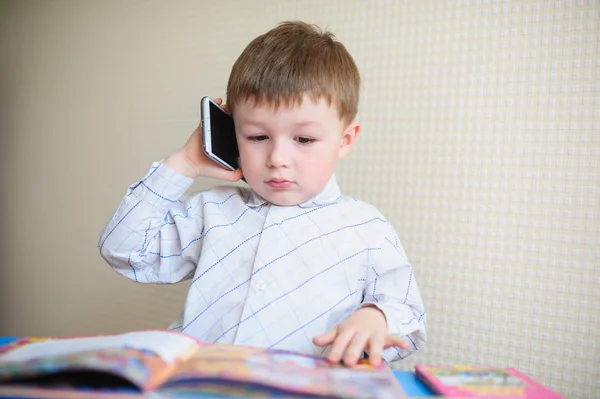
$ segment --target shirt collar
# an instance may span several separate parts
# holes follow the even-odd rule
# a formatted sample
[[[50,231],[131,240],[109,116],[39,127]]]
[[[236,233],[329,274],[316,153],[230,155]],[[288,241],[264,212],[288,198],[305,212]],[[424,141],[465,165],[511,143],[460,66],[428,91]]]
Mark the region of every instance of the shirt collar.
[[[308,208],[327,205],[338,202],[341,198],[341,192],[337,183],[337,181],[334,175],[332,175],[329,181],[323,190],[313,198],[303,203],[296,205],[302,208]],[[250,189],[246,195],[244,196],[246,205],[250,207],[260,207],[269,203],[255,192],[256,191]]]

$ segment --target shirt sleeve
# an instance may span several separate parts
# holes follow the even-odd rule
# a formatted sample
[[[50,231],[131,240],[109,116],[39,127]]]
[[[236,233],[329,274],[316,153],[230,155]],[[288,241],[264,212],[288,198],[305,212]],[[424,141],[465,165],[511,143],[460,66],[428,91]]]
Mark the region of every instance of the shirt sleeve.
[[[381,249],[373,255],[364,294],[363,306],[368,304],[375,306],[383,312],[387,320],[390,335],[403,337],[409,345],[408,350],[395,347],[384,350],[382,355],[383,359],[389,362],[405,358],[422,347],[426,341],[426,317],[424,307],[415,278],[413,269],[409,262],[404,249],[401,244],[393,227],[380,245]]]
[[[197,265],[201,249],[202,223],[202,207],[201,198],[198,194],[185,202],[180,199],[192,183],[192,179],[178,173],[161,162],[155,162],[144,178],[129,187],[117,210],[102,231],[98,245],[101,255],[111,266],[116,271],[126,277],[138,282],[160,284],[180,282],[191,277]]]

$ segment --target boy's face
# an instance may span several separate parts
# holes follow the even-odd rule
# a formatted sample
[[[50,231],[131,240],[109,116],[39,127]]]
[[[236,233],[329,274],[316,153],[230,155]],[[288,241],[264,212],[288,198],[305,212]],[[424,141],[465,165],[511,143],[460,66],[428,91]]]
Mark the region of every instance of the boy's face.
[[[348,154],[359,131],[359,125],[354,122],[348,125],[339,119],[338,113],[335,107],[322,98],[315,103],[305,94],[301,105],[281,106],[276,109],[270,105],[253,106],[247,102],[237,103],[234,113],[236,132],[243,174],[250,187],[263,198],[276,205],[287,206],[300,204],[316,196],[326,185],[331,177],[337,160]]]

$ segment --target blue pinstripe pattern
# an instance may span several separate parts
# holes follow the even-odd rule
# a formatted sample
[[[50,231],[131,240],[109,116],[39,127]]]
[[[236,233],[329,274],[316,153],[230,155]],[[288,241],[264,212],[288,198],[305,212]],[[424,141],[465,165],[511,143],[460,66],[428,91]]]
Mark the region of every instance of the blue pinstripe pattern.
[[[346,261],[352,258],[361,254],[366,251],[376,250],[379,248],[369,248],[362,250],[355,254],[351,255],[344,259],[330,266],[316,274],[311,277],[293,289],[272,300],[259,309],[252,313],[252,314],[241,320],[236,324],[232,326],[214,341],[217,342],[230,331],[249,319],[253,317],[260,312],[291,293],[301,288],[313,280],[320,275],[324,273]]]
[[[405,359],[405,356],[402,356],[402,352],[401,351],[398,347],[394,347],[394,349],[396,352],[396,356],[401,360]]]
[[[385,221],[380,218],[373,218],[361,223],[342,227],[330,232],[322,234],[310,239],[279,256],[253,271],[251,276],[253,276],[265,268],[282,259],[306,245],[316,240],[339,232],[348,228],[352,228],[370,223],[374,221]],[[216,303],[229,294],[235,291],[243,285],[250,282],[252,278],[249,278],[222,294],[202,310],[182,328],[182,332]],[[212,265],[205,271],[199,274],[193,281],[194,284],[198,279],[206,274],[210,270],[224,259],[224,256],[216,263]],[[236,249],[255,236],[252,236],[236,246],[233,250],[229,252],[226,256],[232,253]]]
[[[218,187],[181,200],[192,180],[179,175],[161,163],[156,163],[143,181],[132,186],[102,233],[99,242],[100,253],[116,271],[135,281],[145,283],[172,283],[189,277],[191,283],[183,314],[168,328],[183,331],[207,342],[237,343],[298,351],[319,356],[323,350],[314,346],[312,338],[329,330],[363,304],[372,303],[384,312],[392,335],[407,336],[411,346],[408,350],[394,348],[384,351],[386,361],[404,358],[422,346],[426,339],[425,312],[411,266],[393,228],[376,208],[355,199],[341,196],[334,178],[317,197],[299,206],[280,207],[269,204],[246,188]]]
[[[374,303],[375,302],[379,302],[379,300],[376,295],[377,289],[377,282],[380,276],[377,271],[372,265],[371,268],[373,271],[376,277],[373,281],[372,295]]]
[[[203,207],[207,207],[205,206],[212,204],[216,205],[220,205],[224,204],[229,201],[229,200],[235,196],[239,196],[239,193],[232,193],[232,194],[225,198],[224,200],[220,201],[206,201],[203,205]]]
[[[160,195],[146,184],[143,180],[141,183],[149,192],[166,201],[173,203],[179,202],[179,200],[173,200]]]
[[[374,302],[379,302],[378,298],[376,297],[376,293],[377,283],[378,279],[377,278],[373,280],[373,284],[372,297],[373,295]]]
[[[128,259],[128,264],[130,267],[133,273],[133,277],[136,282],[140,282],[139,281],[137,277],[137,274],[135,269],[131,263],[131,256],[129,256]]]
[[[264,231],[276,226],[279,226],[288,220],[294,219],[300,216],[303,216],[315,210],[311,210],[300,215],[295,216],[292,218],[286,219],[281,222],[272,224],[266,227],[261,231],[247,238],[241,242],[236,246],[228,252],[216,262],[208,267],[209,268],[202,272],[196,277],[195,277],[192,283],[194,283],[203,276],[209,271],[219,264],[226,258],[232,254],[243,245],[249,241],[261,235]]]
[[[414,317],[409,320],[406,322],[400,323],[403,325],[408,325],[412,322],[414,321],[421,322],[421,320],[425,315],[425,313],[421,314],[420,313],[419,317]]]
[[[397,253],[401,256],[406,260],[407,260],[405,253],[402,251],[400,249],[398,241],[397,241],[394,243],[392,243],[388,237],[386,237],[386,241],[389,243],[396,249]],[[395,239],[396,240],[397,240],[396,236]]]
[[[148,237],[148,233],[151,227],[152,226],[150,221],[148,222],[148,226],[146,229],[144,233],[144,238],[140,251],[140,253],[144,253],[145,251]],[[162,228],[164,225],[164,224],[160,227]],[[132,268],[133,270],[133,265]]]
[[[407,340],[409,340],[414,348],[414,350],[419,350],[419,349],[416,344],[410,336],[410,335],[407,334],[406,337]]]
[[[322,234],[318,236],[312,238],[297,246],[273,260],[259,268],[252,273],[253,275],[264,268],[290,254],[296,251],[307,244],[319,239],[327,236],[341,231],[347,228],[351,228],[366,224],[376,220],[383,220],[379,218],[374,218],[361,223],[355,224],[342,227],[328,233]],[[221,262],[228,256],[232,254],[236,250],[241,247],[245,243],[261,234],[266,230],[277,225],[278,224],[272,224],[264,228],[262,232],[256,234],[246,239],[239,244],[221,258],[215,263],[210,266],[207,270],[199,274],[193,281],[194,284],[200,277],[205,275],[208,271]],[[308,214],[307,212],[302,215]]]
[[[337,302],[332,306],[326,309],[321,313],[314,318],[300,326],[269,346],[269,348],[275,347],[288,338],[293,335],[302,330],[310,324],[314,322],[318,319],[326,315],[327,314],[346,300],[354,295],[358,291],[354,291],[349,293]]]
[[[403,304],[406,304],[407,301],[409,296],[410,288],[412,280],[413,273],[413,269],[411,267],[410,272],[410,274],[408,280],[408,281],[405,298],[404,297]]]
[[[150,168],[150,170],[148,174],[145,178],[140,181],[140,183],[152,177],[156,172],[162,164],[162,162],[158,162]]]
[[[104,235],[100,245],[100,249],[103,249],[104,245],[106,241],[129,214],[142,202],[138,200],[138,202],[128,209],[126,213],[121,217],[114,227],[112,227],[108,233],[108,234]]]
[[[185,246],[184,246],[180,252],[167,255],[162,255],[157,252],[152,252],[151,254],[159,255],[162,258],[166,258],[177,257],[182,256],[183,252],[187,249],[194,243],[198,241],[203,239],[208,233],[214,229],[233,226],[240,220],[245,213],[249,211],[249,208],[243,211],[233,222],[229,223],[212,226],[204,232],[198,237],[192,240]]]

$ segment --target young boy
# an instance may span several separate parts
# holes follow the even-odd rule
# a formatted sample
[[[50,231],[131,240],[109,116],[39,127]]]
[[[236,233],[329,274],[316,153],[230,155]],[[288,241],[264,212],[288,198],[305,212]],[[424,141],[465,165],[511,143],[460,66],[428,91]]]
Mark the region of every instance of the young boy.
[[[170,327],[205,341],[287,349],[326,357],[331,361],[352,365],[367,352],[372,364],[402,359],[425,343],[425,312],[411,266],[391,224],[373,206],[341,195],[333,173],[336,162],[349,153],[360,130],[356,118],[361,77],[351,56],[333,35],[301,22],[286,22],[253,40],[233,65],[227,88],[228,107],[234,118],[242,170],[228,171],[209,160],[202,152],[200,126],[195,130],[184,147],[161,162],[155,163],[146,176],[131,187],[102,233],[99,244],[101,255],[121,275],[142,283],[174,283],[192,279],[181,319]],[[222,186],[182,199],[184,193],[199,175],[237,182],[243,175],[249,187]]]

